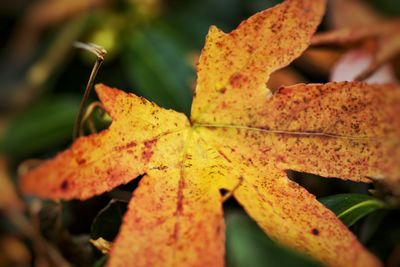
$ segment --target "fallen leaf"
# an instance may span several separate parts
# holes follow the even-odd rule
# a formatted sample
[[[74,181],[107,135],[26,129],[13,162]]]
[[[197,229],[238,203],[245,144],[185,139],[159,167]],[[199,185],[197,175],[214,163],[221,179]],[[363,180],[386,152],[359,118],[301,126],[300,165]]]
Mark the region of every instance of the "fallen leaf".
[[[362,47],[351,50],[346,53],[338,60],[333,68],[332,67],[330,81],[353,81],[361,74],[366,70],[373,60],[374,53],[367,47]],[[397,79],[393,69],[389,64],[385,64],[380,67],[373,72],[364,82],[371,83],[377,83],[381,84],[390,83],[396,83]]]
[[[376,44],[371,45],[369,41],[364,45],[352,49],[342,55],[340,59],[336,62],[334,67],[329,68],[331,71],[330,81],[352,81],[364,76],[367,83],[382,83],[397,82],[392,66],[388,63],[381,66],[377,66],[374,70],[369,70],[370,66],[374,64],[374,59],[376,52]],[[384,18],[368,5],[365,1],[355,0],[336,0],[330,2],[329,9],[329,14],[328,21],[331,28],[336,29],[364,27],[371,25],[380,24],[384,22]],[[364,74],[369,71],[368,75]]]
[[[198,266],[224,266],[224,228],[221,189],[229,190],[251,217],[274,239],[308,254],[330,266],[380,266],[380,261],[367,251],[333,213],[317,201],[315,197],[287,177],[285,169],[362,182],[380,179],[398,189],[400,173],[398,161],[400,125],[397,115],[400,111],[400,93],[395,86],[381,86],[355,82],[351,83],[301,84],[282,88],[273,94],[265,86],[271,73],[286,66],[305,50],[323,14],[325,2],[289,0],[273,8],[259,13],[244,22],[233,32],[226,34],[215,27],[211,27],[198,64],[198,80],[190,120],[183,114],[161,108],[142,98],[102,85],[96,87],[97,94],[113,121],[109,129],[77,140],[69,149],[22,177],[22,189],[27,193],[55,199],[85,199],[104,192],[144,174],[130,202],[119,233],[110,254],[108,266]]]
[[[312,42],[313,45],[348,45],[372,40],[375,44],[374,55],[373,59],[366,69],[357,77],[357,80],[363,80],[367,78],[385,63],[387,63],[400,53],[400,19],[393,19],[393,20],[361,25],[345,27],[343,28],[319,34],[314,36]]]
[[[372,9],[362,0],[335,0],[333,1],[329,1],[326,18],[327,25],[331,30],[345,28],[363,26],[382,22],[383,19],[378,15],[376,11]],[[352,50],[343,55],[343,49],[338,49],[334,47],[309,47],[300,58],[296,60],[299,66],[303,68],[303,71],[328,77],[333,68],[335,73],[338,65],[340,65],[339,70],[341,69],[343,65],[347,66],[349,62],[347,53],[352,53]],[[342,78],[341,76],[337,77],[336,72],[334,78],[330,81],[352,81],[363,71],[369,66],[363,64],[361,72],[355,72],[351,66],[346,67],[345,72],[338,71],[345,76]],[[350,80],[347,72],[349,69],[354,76]],[[358,69],[361,68],[361,63]],[[372,60],[367,61],[371,62]]]

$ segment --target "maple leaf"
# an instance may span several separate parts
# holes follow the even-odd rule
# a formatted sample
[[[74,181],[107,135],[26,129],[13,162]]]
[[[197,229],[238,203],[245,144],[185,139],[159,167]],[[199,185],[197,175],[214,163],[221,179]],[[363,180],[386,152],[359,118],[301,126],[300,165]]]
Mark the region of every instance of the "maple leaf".
[[[102,85],[96,87],[97,94],[113,121],[109,129],[77,140],[72,147],[23,176],[20,184],[25,192],[53,199],[86,199],[104,192],[144,174],[130,202],[119,233],[110,253],[109,266],[224,266],[224,228],[221,189],[229,190],[253,219],[273,238],[287,245],[307,253],[331,266],[379,266],[380,262],[361,245],[353,234],[326,208],[311,194],[288,178],[285,171],[292,170],[364,182],[382,178],[397,186],[400,171],[397,163],[400,125],[397,115],[400,111],[400,93],[394,86],[376,86],[355,82],[350,83],[302,84],[282,88],[273,94],[264,86],[271,73],[287,65],[306,49],[324,11],[325,1],[288,0],[274,8],[255,14],[228,35],[212,26],[198,63],[198,80],[190,120],[184,115],[171,110],[165,110],[142,98]]]

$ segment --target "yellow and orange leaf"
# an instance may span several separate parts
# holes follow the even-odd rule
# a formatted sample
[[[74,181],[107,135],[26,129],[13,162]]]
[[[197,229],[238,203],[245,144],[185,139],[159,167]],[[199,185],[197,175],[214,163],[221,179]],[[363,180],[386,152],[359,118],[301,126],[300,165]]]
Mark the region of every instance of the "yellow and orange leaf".
[[[119,233],[111,251],[108,266],[224,266],[224,228],[221,189],[228,190],[267,233],[275,239],[312,256],[330,266],[380,266],[380,262],[360,244],[354,235],[338,220],[334,214],[317,201],[314,196],[288,178],[285,171],[290,170],[313,173],[326,177],[338,177],[360,182],[383,181],[399,192],[400,122],[397,115],[400,111],[400,91],[394,86],[372,85],[356,82],[349,83],[303,84],[282,88],[273,94],[265,86],[271,73],[286,66],[305,50],[323,14],[325,1],[321,0],[310,1],[288,0],[274,8],[259,13],[244,22],[233,32],[226,34],[212,26],[198,64],[198,81],[190,120],[180,113],[160,108],[142,98],[102,85],[96,87],[97,94],[113,121],[110,128],[97,134],[79,138],[70,148],[22,177],[21,184],[24,192],[55,199],[86,199],[128,182],[140,175],[144,175],[133,195]]]

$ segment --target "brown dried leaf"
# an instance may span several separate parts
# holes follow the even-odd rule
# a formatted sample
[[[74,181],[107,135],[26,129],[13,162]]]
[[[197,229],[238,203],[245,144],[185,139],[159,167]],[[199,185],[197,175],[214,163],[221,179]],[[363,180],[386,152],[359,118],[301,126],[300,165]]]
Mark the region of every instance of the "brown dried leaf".
[[[393,59],[400,53],[400,20],[392,20],[383,22],[343,28],[324,33],[319,34],[313,37],[312,41],[312,45],[348,45],[358,43],[364,43],[372,40],[376,45],[373,59],[366,69],[362,73],[358,75],[357,80],[364,80],[374,73],[379,67]]]

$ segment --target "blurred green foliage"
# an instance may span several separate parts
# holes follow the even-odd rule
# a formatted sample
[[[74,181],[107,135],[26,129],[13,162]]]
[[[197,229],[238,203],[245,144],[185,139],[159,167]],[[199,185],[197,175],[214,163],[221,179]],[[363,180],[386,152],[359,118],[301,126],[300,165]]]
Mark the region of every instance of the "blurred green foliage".
[[[44,99],[29,107],[26,112],[20,114],[9,124],[3,137],[0,141],[0,151],[9,156],[19,159],[50,148],[56,147],[70,139],[74,121],[76,116],[76,112],[79,105],[79,100],[77,97],[65,96],[60,97]]]
[[[245,267],[249,266],[256,267],[262,267],[266,266],[271,267],[279,267],[283,266],[292,267],[311,267],[322,266],[322,265],[305,256],[302,255],[277,244],[264,234],[263,230],[243,212],[233,212],[226,215],[226,234],[227,238],[226,242],[227,264],[231,267]]]
[[[171,108],[189,114],[192,95],[190,88],[190,83],[194,78],[194,74],[193,70],[185,59],[185,54],[180,47],[178,42],[169,35],[161,30],[156,28],[145,28],[135,32],[128,43],[128,50],[123,62],[125,67],[129,81],[137,85],[137,93],[149,99],[166,108]]]

